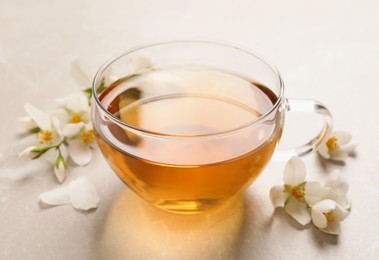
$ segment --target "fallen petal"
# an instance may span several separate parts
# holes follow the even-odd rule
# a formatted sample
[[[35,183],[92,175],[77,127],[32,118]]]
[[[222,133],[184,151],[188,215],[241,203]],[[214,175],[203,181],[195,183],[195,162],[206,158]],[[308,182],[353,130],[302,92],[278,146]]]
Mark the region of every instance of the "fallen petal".
[[[60,187],[58,188],[47,192],[41,193],[39,197],[42,202],[48,205],[56,206],[58,205],[69,204],[70,202],[69,194],[69,190],[68,186],[64,186],[66,187]]]
[[[83,177],[71,182],[69,186],[69,197],[72,204],[74,208],[84,210],[88,210],[93,208],[97,208],[97,207],[99,203],[99,197],[95,188],[86,178]]]

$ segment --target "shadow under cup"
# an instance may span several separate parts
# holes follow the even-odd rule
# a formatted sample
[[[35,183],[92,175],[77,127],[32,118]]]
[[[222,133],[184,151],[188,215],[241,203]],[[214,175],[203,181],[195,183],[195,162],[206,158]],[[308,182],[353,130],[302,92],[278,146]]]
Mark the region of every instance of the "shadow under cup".
[[[112,168],[124,183],[144,199],[164,210],[181,213],[196,213],[225,204],[248,187],[254,181],[270,160],[280,138],[284,121],[283,85],[279,74],[273,67],[255,55],[240,49],[221,44],[195,41],[183,41],[156,44],[134,49],[116,57],[101,67],[95,78],[93,88],[93,122],[98,143],[104,156]]]

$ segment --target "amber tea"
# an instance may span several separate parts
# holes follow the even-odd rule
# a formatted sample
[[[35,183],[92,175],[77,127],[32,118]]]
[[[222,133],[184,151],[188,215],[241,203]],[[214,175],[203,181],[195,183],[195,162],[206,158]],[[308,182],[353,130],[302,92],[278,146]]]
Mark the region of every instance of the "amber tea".
[[[93,87],[93,96],[92,117],[98,143],[106,159],[122,181],[145,200],[164,210],[181,213],[196,213],[220,206],[230,202],[253,182],[269,162],[275,150],[277,156],[285,159],[295,155],[302,156],[316,150],[327,138],[332,128],[332,118],[326,107],[314,100],[292,100],[284,97],[284,83],[278,71],[268,63],[256,55],[240,48],[219,43],[200,41],[174,41],[148,45],[129,50],[105,63],[95,76]],[[290,111],[320,114],[325,122],[321,131],[303,145],[285,150],[276,149],[282,132],[285,114]]]
[[[149,129],[150,133],[138,134],[131,129],[124,128],[114,124],[106,125],[96,128],[100,148],[111,166],[120,178],[131,188],[143,198],[166,210],[185,212],[201,211],[224,202],[240,192],[256,178],[271,158],[279,138],[281,131],[276,130],[276,121],[281,119],[280,115],[260,126],[250,126],[240,130],[235,129],[249,125],[271,109],[277,98],[268,88],[227,72],[210,68],[181,67],[177,68],[148,70],[132,77],[126,77],[111,84],[100,97],[101,102],[112,115],[131,126],[142,129]],[[218,138],[219,133],[226,135]],[[158,137],[152,133],[158,133]]]

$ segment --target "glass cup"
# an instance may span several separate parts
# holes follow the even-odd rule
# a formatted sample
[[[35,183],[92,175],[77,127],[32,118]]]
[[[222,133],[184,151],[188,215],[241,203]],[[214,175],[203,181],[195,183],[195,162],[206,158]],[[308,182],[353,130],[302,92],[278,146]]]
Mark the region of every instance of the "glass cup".
[[[316,113],[321,114],[325,122],[319,134],[305,145],[284,151],[288,157],[292,155],[301,156],[311,152],[324,142],[331,129],[332,118],[326,107],[314,100],[292,100],[284,98],[284,84],[279,72],[269,63],[252,53],[239,48],[218,43],[199,41],[177,41],[154,44],[133,49],[115,57],[103,65],[96,74],[93,84],[92,116],[97,141],[103,154],[111,167],[125,184],[145,200],[164,210],[179,213],[196,213],[226,204],[247,188],[258,176],[269,162],[281,137],[286,112],[290,111]]]

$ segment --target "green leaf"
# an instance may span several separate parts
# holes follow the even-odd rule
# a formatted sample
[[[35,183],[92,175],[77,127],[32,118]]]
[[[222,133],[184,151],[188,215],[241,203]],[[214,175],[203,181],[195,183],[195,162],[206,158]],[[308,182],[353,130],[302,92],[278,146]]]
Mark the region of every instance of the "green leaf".
[[[47,151],[51,148],[53,147],[50,146],[38,146],[34,147],[31,151],[31,152],[36,153],[46,152]]]
[[[58,168],[60,163],[63,163],[65,169],[67,169],[67,163],[63,157],[61,152],[59,148],[59,147],[57,148],[58,152],[58,156],[54,165],[56,169],[57,168]]]
[[[291,193],[292,187],[291,185],[285,184],[284,186],[285,190],[289,193]]]
[[[305,187],[305,186],[307,182],[308,181],[305,181],[297,185],[298,188],[299,186],[300,188]]]
[[[105,89],[107,89],[108,86],[105,85],[105,78],[102,78],[100,82],[100,85],[97,87],[96,92],[98,94],[102,93]]]
[[[33,134],[38,133],[42,130],[38,127],[34,127],[36,128],[29,129],[29,132]]]
[[[90,95],[91,97],[92,93],[92,88],[86,88],[88,89],[84,89],[83,92]]]
[[[40,157],[49,150],[55,146],[38,146],[34,147],[31,151],[31,152],[36,153],[38,154],[36,156],[31,159],[35,160],[33,159],[38,159]]]

